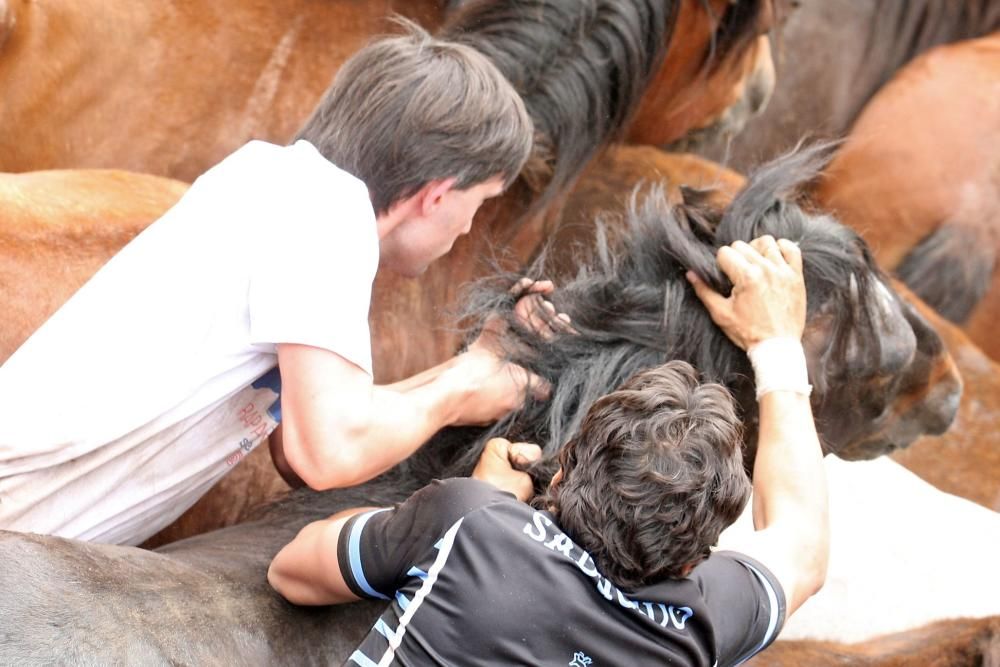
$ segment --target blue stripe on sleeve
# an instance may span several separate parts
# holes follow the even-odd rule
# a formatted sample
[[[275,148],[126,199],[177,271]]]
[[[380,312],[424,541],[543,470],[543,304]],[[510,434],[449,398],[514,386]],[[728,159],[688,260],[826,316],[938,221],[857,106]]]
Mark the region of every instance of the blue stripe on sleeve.
[[[363,571],[360,552],[360,541],[362,530],[369,519],[374,515],[381,512],[388,511],[388,507],[361,514],[353,525],[349,539],[349,561],[351,572],[359,588],[370,596],[390,601],[389,597],[373,589],[366,580]]]
[[[357,650],[350,656],[350,661],[354,662],[362,667],[378,667],[377,663],[376,663],[367,656],[358,650]]]
[[[758,653],[766,647],[773,637],[778,622],[779,610],[777,594],[774,589],[770,581],[756,568],[745,561],[739,560],[739,562],[750,570],[757,578],[766,592],[770,609],[769,622],[763,639],[759,646],[747,655],[738,660],[736,664],[740,664]]]

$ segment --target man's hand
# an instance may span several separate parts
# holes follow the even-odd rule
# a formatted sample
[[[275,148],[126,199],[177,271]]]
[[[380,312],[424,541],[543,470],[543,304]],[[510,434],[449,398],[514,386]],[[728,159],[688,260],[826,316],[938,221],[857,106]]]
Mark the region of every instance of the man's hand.
[[[574,334],[578,333],[571,325],[571,318],[565,313],[558,313],[554,305],[544,297],[554,292],[554,284],[548,280],[535,281],[524,276],[509,290],[512,295],[519,297],[514,309],[516,315],[520,323],[546,340],[550,339],[557,334]]]
[[[801,339],[805,325],[806,298],[800,250],[796,244],[785,239],[776,240],[770,236],[761,236],[749,244],[739,241],[719,249],[717,256],[720,267],[733,283],[732,293],[728,298],[718,294],[689,271],[687,276],[713,320],[737,346],[745,350],[766,339],[781,337]]]
[[[494,422],[523,405],[529,391],[538,400],[548,399],[551,387],[544,379],[515,364],[503,361],[492,345],[480,336],[466,351],[456,357],[454,365],[446,371],[454,376],[464,386],[469,388],[460,413],[454,425],[481,425]]]
[[[503,438],[494,438],[487,442],[484,450],[471,477],[491,484],[516,496],[520,501],[525,502],[530,499],[533,493],[533,486],[531,478],[527,473],[516,470],[513,466],[518,465],[524,466],[540,459],[542,454],[541,449],[538,445],[527,443],[512,443]]]
[[[475,389],[467,400],[457,425],[474,425],[491,423],[522,406],[529,389],[536,399],[545,400],[551,389],[545,380],[517,365],[503,361],[503,350],[500,343],[505,324],[500,317],[490,317],[475,341],[459,356],[450,372],[460,373]],[[554,290],[553,282],[547,280],[535,281],[529,278],[521,278],[509,291],[519,298],[513,309],[520,323],[544,339],[549,339],[557,334],[575,334],[568,315],[556,312],[554,305],[544,298]]]

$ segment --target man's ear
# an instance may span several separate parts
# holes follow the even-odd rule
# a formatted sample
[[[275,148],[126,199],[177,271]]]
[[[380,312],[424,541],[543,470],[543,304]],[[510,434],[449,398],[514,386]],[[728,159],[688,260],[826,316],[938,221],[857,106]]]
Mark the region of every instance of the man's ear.
[[[441,202],[443,198],[454,186],[457,181],[456,177],[446,179],[430,181],[419,191],[419,200],[421,215],[426,216],[434,212]]]

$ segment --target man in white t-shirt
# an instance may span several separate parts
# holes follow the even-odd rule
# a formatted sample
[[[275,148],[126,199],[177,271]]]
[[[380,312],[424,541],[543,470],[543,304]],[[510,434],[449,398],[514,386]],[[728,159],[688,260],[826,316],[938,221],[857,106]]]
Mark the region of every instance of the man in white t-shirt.
[[[444,425],[491,422],[521,404],[528,387],[540,388],[522,368],[503,364],[487,345],[476,344],[444,365],[391,388],[373,385],[368,316],[372,283],[378,267],[414,277],[450,249],[485,199],[499,195],[522,168],[531,146],[532,124],[517,93],[489,61],[470,48],[435,40],[415,27],[406,35],[373,43],[345,64],[318,108],[290,147],[252,141],[197,179],[179,203],[117,254],[0,368],[0,527],[113,543],[138,544],[175,519],[281,422],[284,430],[275,464],[318,490],[361,483],[401,461]]]

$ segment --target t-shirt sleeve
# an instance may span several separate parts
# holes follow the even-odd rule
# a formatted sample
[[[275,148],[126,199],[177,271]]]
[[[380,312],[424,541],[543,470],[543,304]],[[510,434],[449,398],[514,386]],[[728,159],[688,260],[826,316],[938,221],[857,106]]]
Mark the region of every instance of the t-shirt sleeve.
[[[513,496],[481,481],[465,478],[455,478],[443,481],[434,481],[394,508],[375,510],[353,516],[342,528],[338,542],[338,563],[345,581],[354,594],[364,598],[391,599],[396,590],[401,587],[411,569],[429,550],[433,549],[452,526],[469,512],[489,504],[514,500]]]
[[[275,202],[275,210],[259,213],[268,216],[261,234],[258,259],[252,268],[248,295],[251,344],[297,343],[331,350],[371,374],[372,370],[370,333],[368,323],[372,285],[378,263],[378,241],[374,214],[363,183],[328,163],[316,164],[323,157],[306,155],[293,159],[287,156],[281,165],[294,173],[281,176],[282,194]]]
[[[768,569],[756,560],[736,552],[721,551],[714,553],[694,570],[691,576],[700,586],[711,617],[716,640],[716,648],[719,665],[736,665],[748,659],[771,644],[777,636],[784,622],[786,605],[784,593],[778,581]]]

